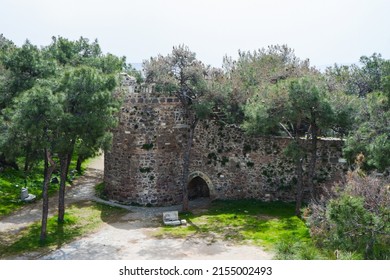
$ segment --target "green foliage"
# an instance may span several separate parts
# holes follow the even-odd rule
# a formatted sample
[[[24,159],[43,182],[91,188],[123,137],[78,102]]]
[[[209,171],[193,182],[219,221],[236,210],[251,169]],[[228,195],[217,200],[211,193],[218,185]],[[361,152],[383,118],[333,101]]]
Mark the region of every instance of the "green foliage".
[[[6,72],[7,80],[4,84],[8,87],[2,92],[0,100],[1,109],[5,108],[0,114],[0,129],[5,132],[0,136],[0,157],[13,161],[20,157],[26,158],[24,168],[27,173],[33,164],[49,156],[57,154],[60,162],[60,201],[59,205],[60,221],[64,212],[63,205],[63,195],[69,169],[69,160],[76,151],[79,156],[79,163],[87,158],[96,154],[102,149],[107,149],[110,145],[112,137],[110,131],[116,124],[115,112],[119,109],[119,100],[115,99],[112,92],[117,84],[116,76],[124,68],[125,60],[110,54],[103,55],[97,40],[91,43],[86,39],[81,37],[78,41],[71,41],[61,37],[53,38],[52,44],[44,48],[38,48],[27,41],[21,48],[8,49],[0,54],[0,61]],[[45,235],[42,228],[42,239]],[[79,164],[76,169],[81,169]],[[43,216],[47,215],[45,210]]]
[[[146,78],[146,82],[155,83],[161,90],[165,90],[176,95],[187,110],[193,104],[198,103],[200,97],[205,94],[207,90],[204,75],[205,66],[200,61],[196,59],[196,54],[190,50],[187,46],[182,45],[173,48],[172,53],[166,56],[161,56],[161,55],[144,62],[143,65]],[[204,110],[204,105],[203,107],[200,111]]]
[[[335,121],[333,111],[327,98],[327,92],[322,82],[318,80],[306,78],[296,80],[292,80],[288,86],[288,99],[292,106],[288,110],[289,118],[292,123],[298,123],[301,125],[305,124],[311,126],[315,126],[321,129],[326,129],[331,127]],[[312,130],[307,132],[312,133]]]
[[[59,36],[57,37],[52,37],[52,43],[48,46],[44,48],[45,53],[48,59],[56,61],[59,65],[63,67],[67,66],[76,67],[83,65],[86,65],[94,68],[101,69],[103,73],[111,74],[116,72],[124,67],[124,58],[119,58],[110,54],[103,55],[97,39],[92,42],[89,39],[81,37],[78,40],[74,41]]]
[[[369,157],[367,163],[371,166],[375,166],[378,170],[382,171],[386,169],[384,168],[390,167],[390,157],[387,155],[390,155],[390,134],[386,135],[387,134],[379,134],[378,136],[374,138],[373,142],[369,144],[368,149]]]
[[[337,137],[342,138],[349,134],[348,133],[352,132],[355,127],[356,121],[356,117],[360,112],[360,102],[359,98],[353,95],[348,95],[343,92],[338,92],[332,91],[326,95],[327,101],[332,109],[333,113],[333,122],[330,129],[324,131],[323,134],[330,137]]]
[[[314,246],[314,244],[309,240],[304,241],[294,238],[289,239],[285,239],[280,241],[276,243],[275,248],[276,254],[275,259],[284,260],[319,260],[328,258],[324,253]]]
[[[324,82],[321,78],[313,75],[307,77],[288,79],[260,89],[247,103],[244,110],[246,118],[243,127],[248,133],[258,135],[282,135],[287,136],[292,139],[283,153],[295,162],[297,183],[296,191],[297,215],[303,199],[303,163],[307,155],[311,155],[308,165],[308,177],[307,182],[312,198],[316,195],[314,188],[317,156],[317,140],[320,134],[335,127],[346,125],[344,117],[341,121],[336,118],[342,114],[337,115],[332,107],[332,103],[328,101],[330,93],[326,89]],[[306,135],[307,141],[301,138]]]
[[[349,174],[347,185],[335,188],[330,199],[317,202],[312,204],[310,208],[311,214],[308,220],[312,235],[314,240],[318,246],[332,251],[336,250],[347,258],[349,253],[351,258],[358,256],[364,257],[366,259],[390,259],[390,210],[389,208],[390,198],[388,186],[388,182],[371,176],[361,177],[357,172]]]
[[[5,38],[3,34],[0,34],[0,51],[3,52],[7,51],[8,49],[16,47],[15,46],[15,44],[10,40],[6,38]]]
[[[385,88],[385,81],[390,74],[390,61],[382,58],[381,54],[374,54],[369,57],[365,56],[361,57],[359,62],[360,66],[355,64],[349,66],[341,65],[343,66],[336,65],[333,67],[328,68],[326,74],[329,86],[333,90],[346,92],[346,93],[363,97],[372,92],[379,91],[383,91]]]
[[[360,67],[354,64],[350,66],[340,66],[336,65],[328,69],[326,75],[329,88],[336,94],[344,92],[361,98],[352,98],[344,96],[344,101],[337,108],[342,110],[336,111],[341,122],[352,118],[354,126],[350,127],[351,131],[347,140],[344,151],[345,156],[352,165],[358,154],[363,153],[366,158],[363,168],[367,170],[376,169],[382,172],[386,170],[390,165],[389,160],[384,155],[388,154],[390,148],[388,144],[390,137],[389,127],[390,89],[389,84],[390,78],[390,60],[383,59],[380,54],[374,53],[371,57],[363,56],[360,59]],[[354,110],[343,110],[342,107],[349,103],[353,105]]]
[[[226,116],[227,123],[241,124],[248,115],[248,107],[252,103],[254,107],[261,106],[261,104],[253,104],[253,99],[255,99],[258,92],[267,91],[267,88],[271,87],[286,79],[300,77],[309,72],[309,65],[308,60],[302,61],[296,57],[293,50],[285,45],[278,45],[274,46],[270,46],[266,49],[259,49],[252,52],[239,51],[237,60],[234,60],[230,57],[224,57],[224,61],[223,65],[224,71],[219,71],[211,68],[210,75],[213,79],[211,85],[213,98],[217,106]],[[257,114],[266,113],[259,110],[256,113],[252,110],[254,118]],[[249,98],[252,102],[247,102]]]
[[[18,94],[33,87],[38,80],[50,77],[55,73],[56,65],[49,60],[45,59],[44,55],[39,48],[32,44],[27,40],[22,46],[21,48],[14,48],[7,51],[0,57],[5,68],[10,71],[8,86],[8,100],[14,97]]]
[[[233,79],[238,83],[246,90],[251,90],[251,88],[261,86],[265,84],[276,83],[290,77],[298,77],[303,73],[308,71],[308,60],[302,61],[294,55],[294,51],[286,45],[277,45],[273,46],[270,46],[266,49],[259,49],[252,52],[239,51],[239,56],[238,60],[234,62],[229,58],[225,57],[224,62],[224,66]]]
[[[197,116],[200,120],[208,119],[212,112],[213,107],[214,105],[213,103],[208,101],[203,101],[205,102],[200,102],[192,105],[192,107],[195,112]]]
[[[347,111],[338,109],[338,113],[335,115],[335,96],[332,96],[332,102],[329,101],[331,96],[329,92],[327,92],[324,84],[321,80],[314,77],[306,77],[298,79],[290,79],[279,83],[275,85],[271,85],[259,90],[247,103],[244,110],[246,118],[243,126],[246,131],[253,134],[268,135],[273,135],[302,136],[306,133],[313,134],[313,127],[315,127],[323,132],[335,128],[345,128],[349,124],[350,120],[346,117]]]
[[[29,192],[37,196],[37,200],[41,197],[42,187],[42,177],[43,167],[41,166],[34,167],[26,178],[25,174],[23,172],[8,168],[0,172],[0,217],[7,215],[26,204],[20,201],[20,193],[22,187],[27,187]],[[56,186],[52,186],[49,191],[52,192],[56,189]]]
[[[361,109],[362,111],[359,118],[357,118],[358,127],[347,139],[344,150],[344,154],[351,164],[359,153],[363,153],[366,159],[364,166],[365,169],[376,169],[383,172],[390,166],[390,158],[387,156],[390,152],[390,146],[389,142],[390,138],[390,110],[389,97],[384,93],[379,92],[369,94],[365,99],[361,100],[362,104]]]
[[[373,217],[364,207],[364,203],[362,198],[346,196],[348,195],[345,195],[337,199],[330,201],[327,208],[327,218],[332,226],[329,241],[337,248],[348,251],[359,251],[364,250],[366,244],[370,237],[367,228],[369,228],[373,221]]]
[[[64,94],[64,98],[63,107],[65,114],[61,124],[61,129],[63,129],[63,150],[73,150],[72,143],[79,143],[76,147],[78,150],[88,156],[94,155],[101,149],[107,149],[110,145],[112,137],[111,133],[109,129],[115,126],[117,122],[116,118],[113,113],[117,111],[119,104],[112,96],[112,92],[116,84],[114,76],[101,74],[99,70],[86,66],[82,66],[65,72],[58,90],[60,94]]]
[[[22,94],[18,101],[18,105],[13,112],[13,116],[10,116],[11,120],[3,136],[3,146],[1,150],[3,154],[10,158],[15,158],[19,156],[26,156],[31,161],[43,159],[45,147],[46,148],[55,146],[55,142],[59,137],[57,128],[58,120],[61,119],[62,113],[60,96],[54,94],[49,87],[37,85]]]
[[[33,165],[28,172],[7,168],[0,172],[0,217],[5,216],[15,211],[27,203],[20,201],[20,193],[22,187],[27,187],[29,192],[37,196],[37,200],[41,199],[42,195],[43,173],[43,162],[39,162],[38,164]],[[58,191],[59,185],[57,184],[50,184],[49,189],[49,195],[53,195]],[[72,159],[70,166],[70,170],[74,170],[76,165],[77,155],[75,155]],[[58,171],[53,174],[53,176],[59,177]],[[20,162],[23,162],[22,157]]]
[[[25,156],[27,161],[36,160],[34,140],[15,124],[15,116],[24,110],[23,104],[24,100],[31,100],[30,93],[36,94],[40,91],[48,96],[49,106],[43,106],[39,113],[43,116],[51,112],[44,112],[44,109],[51,110],[55,98],[57,114],[55,129],[46,134],[56,143],[51,147],[55,152],[66,153],[73,152],[77,141],[76,151],[84,158],[95,155],[99,149],[106,149],[110,146],[111,136],[108,130],[116,124],[116,120],[113,116],[120,103],[112,97],[112,92],[117,83],[115,75],[122,71],[125,65],[124,58],[119,58],[111,54],[103,55],[97,40],[91,42],[87,39],[82,37],[75,42],[62,37],[53,37],[52,43],[48,47],[38,48],[27,41],[21,48],[3,48],[0,57],[0,70],[4,67],[5,74],[4,90],[0,95],[0,109],[6,108],[0,113],[0,126],[5,133],[0,137],[0,153],[10,151],[8,158],[14,159],[18,156]],[[43,119],[35,119],[38,125],[43,123]],[[23,117],[29,117],[25,113]]]

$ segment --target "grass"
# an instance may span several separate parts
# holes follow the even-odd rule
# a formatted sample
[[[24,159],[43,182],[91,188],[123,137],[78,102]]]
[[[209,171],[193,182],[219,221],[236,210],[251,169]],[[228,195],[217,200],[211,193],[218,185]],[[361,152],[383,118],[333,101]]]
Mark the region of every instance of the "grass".
[[[33,167],[31,171],[26,174],[23,170],[15,170],[11,168],[7,168],[0,173],[0,218],[9,214],[15,211],[24,205],[25,203],[20,200],[21,187],[22,188],[27,186],[29,193],[36,195],[39,200],[42,196],[43,174],[43,164],[42,162]],[[50,184],[49,189],[49,195],[54,194],[59,188],[59,184]],[[73,156],[69,170],[74,170],[77,162],[77,156]],[[59,169],[51,176],[59,178]],[[84,172],[87,162],[84,162],[82,169]],[[73,179],[69,174],[69,182]]]
[[[43,177],[43,165],[39,165],[34,167],[29,174],[25,174],[22,170],[16,170],[8,168],[4,170],[0,173],[0,217],[8,214],[14,211],[24,205],[24,202],[20,201],[20,193],[22,187],[28,187],[29,192],[37,196],[37,199],[41,198],[42,191]],[[52,193],[58,189],[58,185],[52,184],[50,188],[50,193]]]
[[[275,244],[275,249],[276,253],[275,257],[276,259],[287,260],[285,259],[292,260],[313,260],[330,259],[334,258],[331,255],[324,251],[320,250],[315,246],[311,240],[287,239],[282,239]]]
[[[39,222],[34,223],[17,234],[8,233],[0,235],[0,258],[6,258],[10,256],[18,255],[29,252],[34,252],[39,255],[46,253],[82,236],[93,231],[101,226],[104,222],[116,220],[119,214],[125,213],[126,210],[101,204],[89,202],[85,202],[81,204],[75,204],[68,208],[65,216],[65,220],[63,224],[57,224],[57,216],[49,217],[47,231],[47,238],[43,244],[39,239],[41,227]]]
[[[189,236],[197,236],[201,237],[214,236],[217,238],[239,244],[251,244],[261,246],[267,250],[276,251],[276,258],[289,259],[297,258],[300,259],[319,259],[324,258],[313,244],[311,240],[308,228],[303,221],[294,215],[295,204],[277,202],[272,202],[268,203],[252,200],[238,200],[236,201],[217,201],[212,203],[210,208],[203,213],[198,214],[188,213],[180,213],[180,218],[187,220],[189,225],[185,227],[170,227],[166,226],[156,235],[160,237],[177,237],[181,238]]]

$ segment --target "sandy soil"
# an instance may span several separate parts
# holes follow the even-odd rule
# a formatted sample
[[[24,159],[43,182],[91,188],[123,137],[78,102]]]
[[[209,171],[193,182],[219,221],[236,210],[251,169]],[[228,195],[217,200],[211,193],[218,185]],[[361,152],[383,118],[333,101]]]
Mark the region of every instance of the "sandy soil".
[[[181,206],[151,208],[122,206],[129,211],[116,222],[107,222],[96,232],[65,245],[43,256],[32,253],[20,256],[15,256],[15,259],[57,259],[80,260],[84,259],[95,260],[103,259],[112,260],[148,259],[152,260],[163,259],[197,259],[204,260],[211,259],[218,260],[229,259],[233,260],[258,259],[272,259],[273,255],[256,246],[236,245],[213,238],[197,238],[191,237],[184,239],[165,238],[161,239],[154,237],[161,225],[162,213],[169,210],[179,210]],[[67,204],[83,201],[95,201],[104,202],[95,196],[93,187],[102,180],[104,162],[103,155],[91,161],[85,176],[79,178],[67,192]],[[0,220],[0,232],[16,232],[24,228],[29,224],[41,219],[41,203],[37,202],[26,206],[10,216]],[[189,205],[194,209],[207,207],[208,201],[196,201]],[[50,202],[51,215],[56,212],[57,200],[55,196]]]
[[[197,259],[201,260],[208,259],[213,259],[217,260],[226,259],[237,259],[241,260],[250,259],[270,259],[273,257],[256,246],[246,246],[230,245],[224,242],[207,240],[198,238],[178,239],[167,238],[159,239],[152,236],[157,229],[155,226],[148,227],[145,221],[128,221],[107,225],[97,232],[86,237],[71,243],[43,257],[41,259],[91,259],[95,260],[102,259],[117,260],[126,259],[143,260],[141,259],[151,260],[168,259],[166,260],[179,259]]]

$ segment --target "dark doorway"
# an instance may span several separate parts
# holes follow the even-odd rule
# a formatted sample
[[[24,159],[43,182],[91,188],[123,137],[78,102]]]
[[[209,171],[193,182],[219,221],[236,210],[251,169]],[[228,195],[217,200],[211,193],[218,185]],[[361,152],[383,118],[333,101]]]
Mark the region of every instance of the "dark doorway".
[[[189,200],[192,200],[203,197],[210,197],[210,191],[207,184],[204,179],[200,178],[202,177],[196,176],[198,177],[195,177],[189,182],[188,187],[188,194]]]

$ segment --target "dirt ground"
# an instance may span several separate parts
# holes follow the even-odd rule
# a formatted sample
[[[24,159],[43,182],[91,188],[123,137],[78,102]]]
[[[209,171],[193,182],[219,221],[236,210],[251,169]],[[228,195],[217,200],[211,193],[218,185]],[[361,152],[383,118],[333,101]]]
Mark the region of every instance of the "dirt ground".
[[[162,212],[172,210],[180,210],[179,206],[150,208],[127,206],[121,206],[129,211],[114,222],[108,221],[96,232],[65,245],[61,248],[53,251],[46,255],[37,255],[33,253],[15,257],[15,259],[39,259],[94,260],[156,260],[160,259],[173,260],[206,260],[210,259],[221,260],[272,259],[273,254],[265,251],[256,246],[238,245],[225,242],[217,239],[188,237],[184,239],[170,238],[156,238],[155,234],[161,225]],[[105,202],[94,196],[94,186],[102,180],[104,164],[103,155],[92,160],[85,175],[78,179],[67,192],[66,197],[67,204],[84,201],[91,201]],[[27,205],[22,209],[0,221],[0,232],[16,232],[33,222],[41,219],[41,203],[39,202]],[[207,207],[208,201],[194,201],[189,207],[196,209]],[[56,211],[57,198],[53,197],[50,201],[50,208],[53,215]]]

